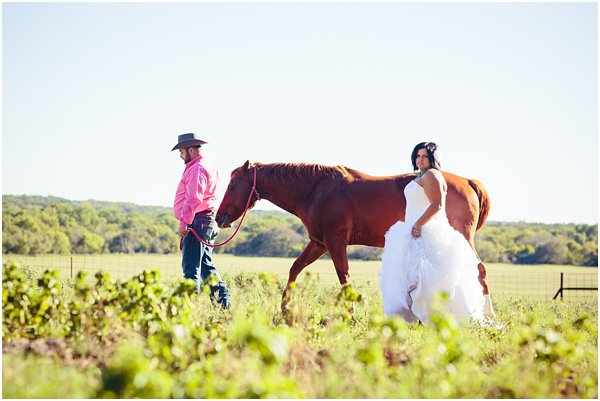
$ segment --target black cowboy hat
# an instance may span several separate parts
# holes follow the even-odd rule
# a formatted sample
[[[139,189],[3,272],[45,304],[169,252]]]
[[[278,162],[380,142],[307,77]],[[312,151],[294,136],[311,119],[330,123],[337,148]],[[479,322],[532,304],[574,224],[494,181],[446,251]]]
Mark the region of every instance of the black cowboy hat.
[[[176,149],[184,148],[202,145],[208,143],[205,141],[201,140],[196,137],[196,134],[192,133],[187,133],[178,136],[178,143],[173,147],[172,151]]]

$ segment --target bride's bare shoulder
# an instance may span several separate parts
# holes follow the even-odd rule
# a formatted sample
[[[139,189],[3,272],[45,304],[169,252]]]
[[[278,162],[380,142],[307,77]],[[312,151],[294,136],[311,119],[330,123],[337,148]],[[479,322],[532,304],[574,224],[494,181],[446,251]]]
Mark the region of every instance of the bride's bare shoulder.
[[[438,181],[445,181],[442,172],[436,169],[433,168],[429,170],[424,174],[424,178],[428,177],[431,181],[431,179]]]

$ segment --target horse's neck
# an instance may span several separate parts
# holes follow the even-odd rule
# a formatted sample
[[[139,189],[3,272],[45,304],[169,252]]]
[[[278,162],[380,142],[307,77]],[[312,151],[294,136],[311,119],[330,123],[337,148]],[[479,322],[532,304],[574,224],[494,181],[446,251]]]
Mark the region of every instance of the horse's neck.
[[[269,174],[271,170],[270,165],[264,165],[258,170],[257,185],[257,190],[262,198],[268,200],[277,206],[297,216],[303,211],[302,202],[310,190],[305,183],[295,182],[291,183],[283,178],[273,177]],[[262,169],[266,174],[260,175]]]

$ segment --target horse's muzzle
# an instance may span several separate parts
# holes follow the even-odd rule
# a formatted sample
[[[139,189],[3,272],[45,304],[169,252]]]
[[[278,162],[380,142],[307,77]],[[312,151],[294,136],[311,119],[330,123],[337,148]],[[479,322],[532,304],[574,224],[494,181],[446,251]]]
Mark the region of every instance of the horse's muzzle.
[[[219,228],[227,228],[231,227],[231,222],[229,221],[229,217],[227,213],[222,213],[224,214],[218,214],[216,217],[216,221],[218,225]]]

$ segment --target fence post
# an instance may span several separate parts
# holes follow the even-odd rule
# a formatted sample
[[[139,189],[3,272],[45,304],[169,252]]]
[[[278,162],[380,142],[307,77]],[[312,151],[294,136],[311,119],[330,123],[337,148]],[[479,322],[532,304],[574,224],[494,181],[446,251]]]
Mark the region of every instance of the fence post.
[[[553,298],[553,300],[556,299],[560,293],[561,301],[563,301],[563,293],[564,285],[563,287],[564,279],[564,274],[562,271],[560,274],[560,287],[559,289]]]
[[[564,274],[565,273],[561,272],[560,281],[561,295],[560,293],[561,301],[563,301],[564,291]]]
[[[73,277],[73,258],[71,255],[70,260],[70,274],[72,280]]]

